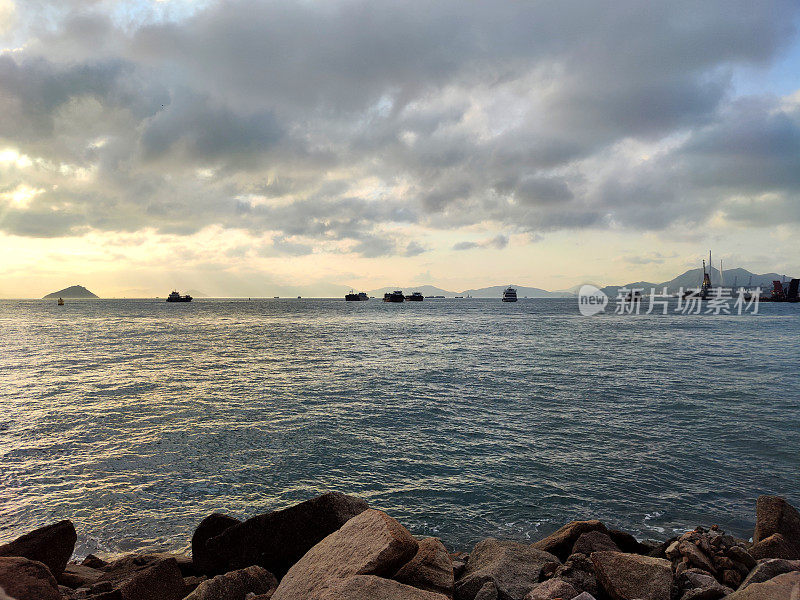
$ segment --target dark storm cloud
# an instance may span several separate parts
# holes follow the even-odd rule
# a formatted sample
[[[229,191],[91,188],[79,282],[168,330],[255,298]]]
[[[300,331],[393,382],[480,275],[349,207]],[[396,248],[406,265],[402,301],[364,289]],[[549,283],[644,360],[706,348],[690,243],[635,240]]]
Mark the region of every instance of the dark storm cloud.
[[[228,107],[212,105],[208,98],[182,95],[163,107],[147,124],[141,135],[141,143],[144,159],[150,161],[176,156],[182,161],[201,166],[234,161],[243,166],[254,162],[276,144],[283,133],[273,114],[268,111],[251,114],[237,114]]]
[[[341,0],[323,3],[221,0],[163,17],[149,5],[72,2],[52,4],[37,0],[17,6],[25,44],[19,51],[0,53],[0,145],[50,161],[25,173],[27,184],[47,190],[26,208],[15,207],[0,214],[0,229],[23,235],[59,235],[91,228],[116,231],[148,228],[186,234],[210,225],[277,234],[274,252],[307,254],[315,242],[350,241],[348,247],[367,256],[422,253],[423,245],[386,238],[381,227],[393,224],[449,229],[489,222],[506,231],[535,232],[608,226],[656,229],[687,221],[700,222],[718,211],[744,223],[764,220],[739,197],[770,194],[775,218],[797,220],[796,200],[799,190],[797,102],[771,97],[736,99],[731,81],[737,68],[768,69],[796,35],[792,27],[800,7],[792,0],[643,2],[639,1],[532,3],[509,1],[489,3]],[[455,247],[505,247],[506,236],[491,242],[462,242]],[[636,155],[641,145],[652,155],[644,162]],[[80,181],[69,180],[79,167],[87,170]]]

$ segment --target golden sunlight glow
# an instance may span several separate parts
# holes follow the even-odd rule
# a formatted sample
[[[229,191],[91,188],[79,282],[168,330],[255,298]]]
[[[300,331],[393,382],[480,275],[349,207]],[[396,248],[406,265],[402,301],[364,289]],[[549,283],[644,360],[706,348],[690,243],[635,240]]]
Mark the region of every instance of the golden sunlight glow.
[[[12,204],[15,208],[22,209],[27,209],[33,199],[46,191],[44,189],[31,187],[25,184],[19,184],[13,191],[0,194],[1,197]]]

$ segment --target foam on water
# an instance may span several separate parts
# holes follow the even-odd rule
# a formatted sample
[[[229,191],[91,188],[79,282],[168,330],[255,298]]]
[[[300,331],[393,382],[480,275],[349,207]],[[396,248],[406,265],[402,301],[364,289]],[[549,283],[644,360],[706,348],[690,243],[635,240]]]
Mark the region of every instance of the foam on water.
[[[756,316],[579,316],[575,300],[523,300],[515,304],[478,300],[442,300],[400,304],[321,300],[199,301],[181,305],[143,300],[77,302],[1,301],[0,315],[0,542],[58,518],[73,518],[79,532],[79,552],[185,548],[197,522],[213,510],[242,517],[286,506],[331,488],[357,494],[402,520],[415,534],[440,536],[450,547],[464,549],[487,535],[530,541],[574,518],[596,517],[645,537],[666,538],[672,531],[712,522],[744,538],[751,536],[756,495],[777,492],[800,504],[800,344],[800,305],[763,305]]]

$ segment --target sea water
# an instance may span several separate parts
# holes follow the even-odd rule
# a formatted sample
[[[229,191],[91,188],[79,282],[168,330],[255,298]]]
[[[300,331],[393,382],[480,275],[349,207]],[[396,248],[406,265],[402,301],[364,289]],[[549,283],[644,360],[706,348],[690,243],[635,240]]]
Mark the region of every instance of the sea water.
[[[800,305],[762,304],[757,315],[579,315],[577,300],[436,300],[398,304],[333,300],[200,300],[185,305],[146,300],[39,301],[0,301],[0,543],[59,518],[72,518],[79,533],[77,553],[187,548],[193,529],[205,515],[219,510],[241,518],[285,507],[330,489],[355,494],[400,520],[416,535],[441,537],[450,548],[467,550],[485,536],[530,541],[572,519],[596,518],[645,538],[661,539],[699,524],[717,524],[735,535],[750,538],[758,494],[780,494],[800,505]]]

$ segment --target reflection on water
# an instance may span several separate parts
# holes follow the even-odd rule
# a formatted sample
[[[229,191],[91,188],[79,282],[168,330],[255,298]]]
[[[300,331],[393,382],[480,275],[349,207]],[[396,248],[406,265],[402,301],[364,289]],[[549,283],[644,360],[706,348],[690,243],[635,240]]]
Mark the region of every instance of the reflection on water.
[[[146,300],[70,301],[63,307],[44,301],[1,301],[0,310],[0,541],[59,518],[73,518],[79,531],[79,552],[185,547],[198,520],[217,509],[242,517],[285,506],[330,488],[357,494],[402,520],[415,534],[439,536],[452,547],[464,548],[486,535],[528,540],[572,518],[597,517],[646,537],[664,537],[673,530],[711,522],[749,538],[758,493],[779,493],[800,504],[800,383],[798,373],[800,319],[798,306],[763,305],[758,316],[579,316],[575,300],[521,300],[516,305],[486,300],[440,300],[397,305],[320,300],[202,301],[178,305]]]

